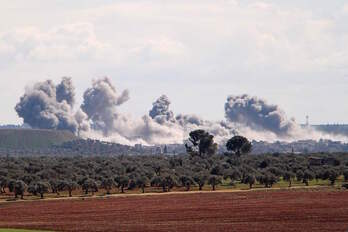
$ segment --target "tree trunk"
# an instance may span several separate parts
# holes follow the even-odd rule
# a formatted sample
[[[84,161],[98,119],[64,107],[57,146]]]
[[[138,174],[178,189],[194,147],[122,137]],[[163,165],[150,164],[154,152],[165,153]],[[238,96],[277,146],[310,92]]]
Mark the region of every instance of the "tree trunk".
[[[212,185],[212,190],[215,191],[215,185]]]
[[[72,190],[69,190],[69,197],[72,197]]]
[[[124,186],[121,186],[121,193],[124,193]]]
[[[40,198],[43,199],[44,197],[43,198],[43,193],[40,193]]]
[[[201,191],[203,186],[201,185],[199,185],[199,190]]]

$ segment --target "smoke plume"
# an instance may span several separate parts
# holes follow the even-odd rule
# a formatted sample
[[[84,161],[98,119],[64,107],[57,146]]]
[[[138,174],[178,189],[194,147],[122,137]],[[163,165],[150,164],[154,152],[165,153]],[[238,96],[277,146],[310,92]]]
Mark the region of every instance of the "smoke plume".
[[[92,82],[92,87],[86,90],[83,96],[83,103],[80,108],[85,112],[88,117],[93,123],[93,127],[98,130],[101,130],[105,136],[109,136],[112,132],[115,126],[115,121],[119,118],[119,114],[117,112],[116,107],[126,102],[129,98],[129,94],[128,90],[123,91],[122,94],[119,95],[115,88],[107,77]]]
[[[161,124],[162,124],[166,121],[174,122],[174,116],[173,112],[169,110],[169,107],[171,103],[169,99],[166,95],[162,95],[153,103],[153,107],[152,108],[149,112],[149,116],[156,121]]]
[[[283,111],[276,105],[269,104],[264,100],[256,97],[252,97],[248,95],[242,95],[238,96],[229,96],[225,105],[225,115],[227,120],[250,128],[257,131],[267,131],[275,133],[278,136],[284,137],[291,136],[299,127],[293,119],[288,119]]]
[[[214,140],[221,144],[234,135],[239,134],[255,140],[276,141],[276,140],[291,141],[298,139],[312,139],[329,138],[327,134],[320,133],[310,128],[300,128],[293,119],[289,119],[284,112],[276,105],[269,104],[265,100],[247,95],[229,96],[225,105],[225,120],[219,121],[213,121],[205,120],[196,115],[176,114],[170,109],[171,102],[167,96],[163,95],[153,102],[153,105],[148,114],[140,118],[133,118],[132,116],[119,111],[119,106],[126,103],[129,98],[128,90],[119,92],[107,77],[93,81],[92,86],[84,92],[82,106],[74,111],[75,97],[75,90],[71,78],[63,77],[61,82],[56,86],[51,80],[37,83],[27,89],[15,108],[19,116],[23,118],[24,122],[35,128],[48,129],[69,130],[82,137],[92,138],[132,145],[138,143],[147,144],[160,144],[181,143],[188,138],[188,134],[193,130],[202,129],[214,135]]]
[[[63,77],[61,83],[57,85],[56,90],[56,100],[59,102],[63,102],[64,100],[72,107],[74,106],[75,100],[75,89],[73,85],[72,81],[70,77]]]
[[[69,79],[63,79],[61,83],[56,87],[53,82],[49,80],[44,82],[37,83],[33,86],[26,89],[25,94],[20,98],[20,102],[14,107],[19,116],[23,118],[24,122],[28,124],[34,128],[49,129],[69,130],[76,134],[78,125],[73,115],[71,103],[73,102],[73,89],[66,91],[61,91],[70,86]],[[57,96],[57,91],[59,88],[58,94]]]

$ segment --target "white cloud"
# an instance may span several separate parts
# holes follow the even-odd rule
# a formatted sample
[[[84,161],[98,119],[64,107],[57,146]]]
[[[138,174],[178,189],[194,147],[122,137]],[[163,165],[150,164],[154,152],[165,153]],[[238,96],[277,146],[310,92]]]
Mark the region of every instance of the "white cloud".
[[[343,7],[343,11],[344,13],[348,13],[348,4],[346,3]]]
[[[57,78],[62,75],[72,75],[78,86],[86,84],[86,78],[90,79],[106,75],[121,83],[124,88],[130,88],[132,95],[129,110],[142,115],[158,94],[167,93],[173,100],[173,106],[177,112],[196,113],[208,118],[219,119],[223,118],[222,104],[228,94],[248,93],[266,98],[270,101],[281,105],[290,115],[302,120],[305,114],[310,114],[313,120],[329,122],[330,113],[341,121],[347,120],[343,117],[348,114],[348,108],[341,105],[337,100],[347,98],[346,87],[346,79],[340,78],[348,74],[348,50],[347,5],[336,2],[313,1],[239,0],[188,0],[164,1],[144,0],[120,1],[99,1],[88,4],[81,0],[77,0],[72,3],[60,4],[58,8],[51,7],[47,4],[37,4],[33,10],[31,4],[20,2],[21,10],[11,6],[10,2],[4,5],[9,7],[7,14],[0,14],[0,72],[2,84],[21,76],[21,81],[51,78]],[[329,96],[322,95],[321,92],[335,92]],[[14,90],[3,87],[10,95]],[[330,102],[337,102],[329,111]],[[320,113],[314,112],[315,108],[320,109]],[[325,110],[321,110],[323,105],[327,105]],[[42,17],[51,14],[55,17]],[[41,23],[40,18],[48,19]],[[8,61],[14,64],[7,67]],[[18,89],[23,86],[13,86]],[[298,90],[294,95],[294,89]]]
[[[230,63],[235,63],[234,67],[248,69],[252,68],[277,67],[286,71],[304,70],[302,71],[325,70],[347,62],[346,57],[341,57],[348,53],[348,47],[339,45],[340,35],[334,32],[335,24],[341,18],[327,17],[318,17],[312,10],[298,7],[286,7],[275,2],[252,1],[248,3],[241,1],[165,1],[161,2],[151,1],[130,1],[114,3],[82,11],[80,17],[88,17],[97,24],[117,20],[122,21],[122,25],[115,22],[117,34],[124,34],[128,36],[118,38],[125,43],[129,43],[131,48],[128,52],[140,49],[135,40],[143,40],[144,42],[143,51],[149,49],[161,57],[169,54],[158,47],[158,42],[161,38],[169,38],[195,55],[191,59],[199,62],[214,59],[216,63],[225,64],[228,59]],[[148,56],[144,51],[141,55]],[[200,63],[201,67],[208,65]],[[338,56],[344,60],[337,60]],[[155,46],[161,50],[156,50]]]
[[[341,67],[348,62],[347,58],[348,50],[346,45],[348,33],[340,34],[335,31],[337,22],[341,19],[340,15],[328,18],[317,17],[310,9],[283,6],[274,2],[253,1],[249,3],[238,1],[202,1],[198,3],[194,1],[165,1],[161,2],[147,1],[127,1],[103,5],[84,10],[77,11],[75,21],[87,21],[91,23],[74,23],[56,27],[46,31],[39,28],[22,28],[0,35],[0,56],[19,61],[24,59],[33,60],[79,60],[100,58],[108,62],[128,65],[132,62],[161,61],[162,66],[167,62],[183,63],[183,56],[189,56],[194,64],[205,67],[213,60],[219,65],[241,68],[247,70],[268,67],[276,67],[285,71],[301,70],[306,71],[331,69],[333,67]],[[98,32],[101,36],[96,35],[95,27],[99,28]]]
[[[9,32],[2,33],[0,36],[0,57],[2,56],[4,60],[21,61],[25,60],[30,61],[49,61],[94,59],[101,56],[108,46],[106,43],[99,41],[96,37],[93,25],[89,23],[75,23],[73,24],[64,25],[52,28],[51,30],[45,31],[35,27],[20,28]]]
[[[157,64],[166,62],[169,63],[172,61],[176,61],[183,60],[186,55],[186,49],[184,45],[179,41],[174,40],[170,38],[162,36],[147,39],[143,39],[137,42],[127,52],[129,56],[127,60],[129,62],[134,62],[134,59],[139,62],[148,64],[151,63]]]

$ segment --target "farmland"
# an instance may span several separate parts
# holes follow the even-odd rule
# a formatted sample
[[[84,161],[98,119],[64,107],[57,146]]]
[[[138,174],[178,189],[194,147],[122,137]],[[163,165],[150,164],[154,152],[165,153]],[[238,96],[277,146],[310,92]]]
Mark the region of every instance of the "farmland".
[[[0,204],[0,228],[17,228],[40,229],[64,231],[228,231],[298,231],[299,227],[303,231],[346,231],[348,227],[348,192],[330,189],[320,189],[258,191],[193,193],[187,194],[157,194],[102,198],[85,198],[66,200],[52,200],[4,203]]]

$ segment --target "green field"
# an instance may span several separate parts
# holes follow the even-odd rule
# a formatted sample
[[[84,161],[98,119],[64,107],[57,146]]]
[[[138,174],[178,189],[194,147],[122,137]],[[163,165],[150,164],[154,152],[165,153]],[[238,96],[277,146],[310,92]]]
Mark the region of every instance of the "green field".
[[[69,131],[49,130],[25,129],[0,129],[0,148],[5,149],[35,149],[48,148],[54,145],[59,145],[65,142],[74,140],[78,138],[74,134]]]

